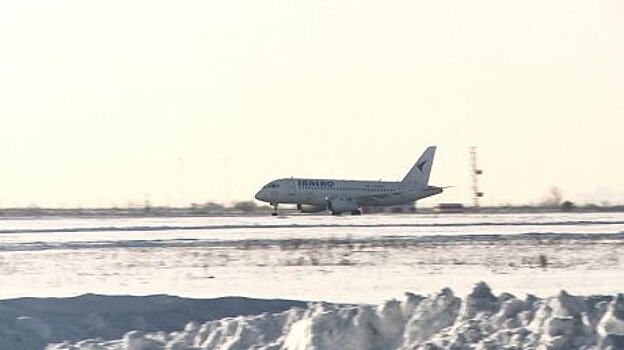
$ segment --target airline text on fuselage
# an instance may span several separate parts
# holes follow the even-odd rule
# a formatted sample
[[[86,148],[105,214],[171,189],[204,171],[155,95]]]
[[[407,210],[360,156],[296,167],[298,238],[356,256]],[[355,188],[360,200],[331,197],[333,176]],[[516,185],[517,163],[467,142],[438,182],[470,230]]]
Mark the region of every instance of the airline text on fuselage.
[[[297,184],[298,188],[307,187],[330,188],[334,186],[334,182],[332,181],[316,180],[299,180],[298,179]]]

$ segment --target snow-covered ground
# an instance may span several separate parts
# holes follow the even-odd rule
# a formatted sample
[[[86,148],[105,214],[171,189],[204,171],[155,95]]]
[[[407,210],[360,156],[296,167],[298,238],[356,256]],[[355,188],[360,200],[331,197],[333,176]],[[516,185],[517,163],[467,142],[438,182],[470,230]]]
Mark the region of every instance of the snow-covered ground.
[[[624,290],[624,214],[551,214],[547,215],[418,215],[342,217],[319,216],[259,217],[162,218],[4,219],[0,223],[0,298],[31,296],[70,296],[86,293],[142,295],[147,294],[165,294],[203,298],[236,295],[265,298],[279,298],[354,303],[377,303],[392,297],[399,297],[406,291],[424,294],[447,287],[464,296],[477,281],[486,281],[495,289],[520,294],[531,292],[540,295],[552,295],[563,289],[582,295],[597,293],[609,294]]]
[[[182,329],[172,332],[154,332],[132,331],[117,340],[87,339],[77,342],[68,341],[49,345],[47,350],[179,350],[216,349],[223,350],[268,349],[303,350],[342,350],[475,349],[550,349],[555,350],[588,349],[624,349],[624,295],[580,297],[561,292],[557,296],[545,299],[530,296],[520,299],[510,294],[495,296],[486,284],[480,283],[462,300],[448,288],[428,297],[409,294],[401,301],[391,300],[379,305],[340,305],[316,303],[304,308],[295,307],[285,312],[227,318],[205,322],[190,322]]]
[[[243,315],[258,315],[264,313],[279,313],[295,307],[302,308],[306,306],[305,302],[281,300],[263,300],[234,297],[228,297],[212,299],[190,299],[163,295],[145,296],[107,296],[91,294],[76,297],[64,298],[23,298],[0,300],[0,350],[32,350],[45,348],[48,343],[56,343],[68,340],[93,339],[114,339],[123,337],[125,333],[132,330],[169,332],[183,329],[188,322],[202,322]]]
[[[270,316],[254,316],[200,325],[203,321],[212,320],[208,311],[205,319],[191,318],[199,323],[187,325],[185,332],[178,321],[179,333],[126,334],[126,339],[109,344],[101,340],[83,344],[83,349],[164,349],[167,342],[171,349],[193,349],[190,345],[208,349],[243,349],[248,347],[224,346],[227,341],[224,336],[233,330],[257,329],[249,324],[276,323],[262,344],[269,344],[269,338],[289,349],[363,349],[316,335],[317,321],[335,328],[335,336],[351,339],[354,332],[370,340],[367,344],[389,344],[369,347],[370,349],[392,349],[405,346],[406,350],[415,340],[413,333],[424,332],[432,336],[426,339],[464,337],[470,326],[479,328],[480,333],[513,328],[510,337],[530,337],[525,331],[519,336],[514,329],[530,326],[517,312],[510,316],[493,316],[503,311],[507,295],[491,299],[489,314],[482,316],[478,327],[467,321],[474,318],[452,317],[461,312],[422,310],[416,317],[412,297],[402,303],[384,304],[389,298],[403,298],[405,291],[425,296],[448,287],[455,293],[450,297],[447,291],[424,300],[450,309],[471,303],[469,295],[478,281],[486,281],[496,291],[517,294],[514,309],[535,311],[531,320],[541,317],[529,331],[539,335],[554,327],[562,332],[576,332],[582,327],[593,329],[585,339],[594,345],[601,341],[596,330],[612,297],[590,297],[590,295],[615,295],[624,291],[624,214],[290,216],[292,217],[211,217],[201,218],[39,218],[39,219],[0,219],[0,298],[35,297],[60,305],[42,312],[52,314],[65,305],[58,299],[44,299],[52,296],[75,296],[89,292],[110,295],[166,294],[204,299],[233,296],[380,305],[354,307],[329,304],[289,311],[273,310]],[[10,330],[61,334],[53,330],[57,322],[13,310],[5,324],[5,333],[0,333],[0,340],[10,338]],[[589,296],[580,300],[586,315],[572,321],[555,318],[556,326],[544,326],[547,319],[554,319],[549,302],[563,298],[559,293],[562,288],[572,294]],[[426,323],[452,322],[453,330],[414,330],[415,318],[426,318]],[[72,341],[98,335],[63,333]],[[541,297],[559,296],[559,299],[523,299],[527,292]],[[614,317],[608,327],[615,327],[617,335],[622,317]],[[372,322],[369,330],[358,329],[363,318]],[[205,337],[222,345],[221,347],[205,346]],[[72,321],[62,322],[67,328],[83,328]],[[87,315],[101,324],[100,313],[95,312]],[[150,315],[139,312],[138,319],[150,320]],[[122,338],[120,334],[104,333],[101,336]],[[106,329],[117,327],[105,319]],[[384,320],[386,308],[392,321]],[[170,342],[179,336],[187,340]],[[135,347],[123,347],[122,344],[137,344]],[[165,332],[176,328],[160,328]]]

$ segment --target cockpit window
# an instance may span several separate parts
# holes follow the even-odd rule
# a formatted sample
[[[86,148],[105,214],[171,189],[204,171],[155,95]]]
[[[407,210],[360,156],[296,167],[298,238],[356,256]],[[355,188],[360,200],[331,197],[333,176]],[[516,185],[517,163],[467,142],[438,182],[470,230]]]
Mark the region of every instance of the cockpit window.
[[[279,188],[279,184],[272,183],[265,186],[267,188]]]

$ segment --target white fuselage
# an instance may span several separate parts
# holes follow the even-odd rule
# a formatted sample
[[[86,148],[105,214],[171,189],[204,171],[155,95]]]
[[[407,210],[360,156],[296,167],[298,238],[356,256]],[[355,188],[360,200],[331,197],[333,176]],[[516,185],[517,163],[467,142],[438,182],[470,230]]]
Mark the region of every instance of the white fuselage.
[[[259,200],[271,203],[280,203],[303,204],[326,207],[328,200],[335,198],[352,198],[360,206],[368,205],[375,206],[393,205],[402,204],[434,195],[442,192],[442,188],[426,185],[404,184],[400,182],[365,181],[318,179],[284,178],[273,181],[265,186],[254,197]]]
[[[277,207],[279,203],[297,204],[299,210],[303,212],[315,212],[327,210],[333,214],[348,212],[355,214],[361,213],[360,209],[364,206],[384,206],[405,204],[443,192],[443,188],[428,185],[429,177],[436,149],[436,146],[430,146],[423,153],[405,176],[401,182],[343,180],[321,179],[287,178],[278,179],[270,182],[266,185],[256,194],[255,198],[261,201],[267,202],[274,206],[274,211],[273,215],[277,215]]]

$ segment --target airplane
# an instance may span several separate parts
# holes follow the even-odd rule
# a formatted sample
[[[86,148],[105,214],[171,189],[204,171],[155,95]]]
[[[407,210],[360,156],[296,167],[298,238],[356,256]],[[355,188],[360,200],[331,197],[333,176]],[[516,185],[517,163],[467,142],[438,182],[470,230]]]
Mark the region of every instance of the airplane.
[[[256,193],[255,198],[260,201],[267,202],[274,208],[272,215],[277,216],[279,203],[295,204],[301,213],[312,213],[327,211],[333,215],[339,215],[343,213],[350,213],[354,215],[360,215],[362,206],[386,206],[406,204],[417,200],[435,195],[443,192],[444,187],[432,186],[428,184],[436,148],[435,146],[430,146],[423,153],[410,170],[400,182],[320,179],[284,178],[274,180],[265,185]]]

